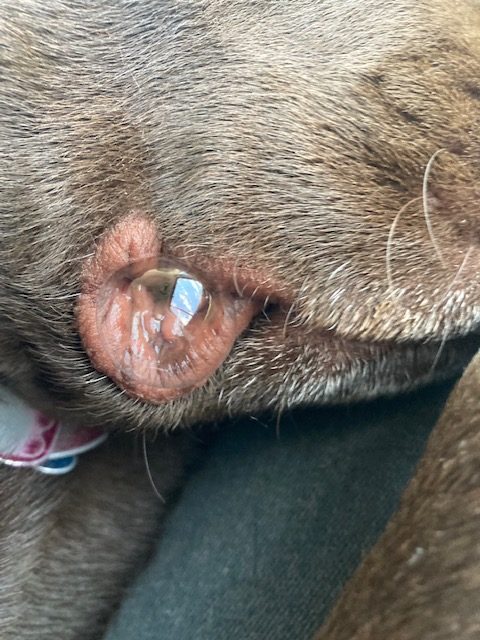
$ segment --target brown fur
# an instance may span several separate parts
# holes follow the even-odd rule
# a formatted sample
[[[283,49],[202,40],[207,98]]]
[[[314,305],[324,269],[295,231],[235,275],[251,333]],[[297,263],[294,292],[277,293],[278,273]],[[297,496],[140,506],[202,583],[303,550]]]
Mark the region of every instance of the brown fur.
[[[474,359],[453,392],[433,433],[416,473],[404,495],[399,509],[379,541],[345,589],[329,620],[319,635],[317,640],[424,640],[474,640],[480,636],[479,580],[480,552],[477,541],[480,522],[480,477],[478,472],[480,459],[480,353]]]
[[[46,640],[52,632],[59,638],[95,639],[121,596],[123,588],[150,548],[153,536],[158,533],[159,520],[165,505],[152,491],[145,469],[141,446],[135,456],[130,439],[117,437],[89,456],[85,464],[80,463],[75,472],[60,480],[27,471],[14,471],[4,466],[0,467],[0,492],[2,503],[0,537],[2,546],[0,572],[0,637],[27,640]],[[179,481],[189,444],[176,436],[165,442],[156,442],[158,464],[151,465],[156,489],[166,500]],[[151,463],[156,459],[150,454]]]
[[[0,378],[31,404],[66,421],[130,430],[167,430],[246,411],[281,410],[298,404],[345,401],[396,392],[459,373],[476,350],[480,294],[477,220],[480,149],[480,4],[474,0],[199,0],[149,0],[140,3],[55,0],[3,0],[0,6]],[[92,368],[79,339],[74,315],[82,265],[106,229],[135,209],[154,219],[170,252],[194,261],[210,255],[269,274],[294,293],[291,309],[272,309],[269,318],[259,316],[209,383],[185,397],[159,407],[135,401]],[[111,479],[106,467],[119,470],[113,451],[64,484],[2,469],[6,510],[12,514],[0,579],[13,581],[0,603],[9,636],[40,639],[54,634],[67,640],[93,636],[133,561],[136,547],[151,534],[150,518],[132,534],[125,553],[105,540],[121,538],[123,524],[145,484],[140,477],[121,490],[110,484],[117,515],[95,508]],[[64,547],[48,545],[53,531],[71,531],[76,507],[54,516],[59,499],[69,506],[76,486],[82,486],[82,504],[89,521],[82,526],[108,531],[103,545],[105,580],[89,582],[87,537],[74,527],[68,544],[77,551],[65,576]],[[40,628],[15,627],[16,608],[28,605],[40,573],[44,590],[62,592],[73,572],[86,581],[84,593],[95,587],[95,605],[85,594],[68,607],[68,622],[36,591]],[[13,539],[32,503],[38,504],[39,521],[32,520],[34,542],[25,546],[30,570],[19,571]],[[11,504],[8,495],[17,490],[23,499]]]

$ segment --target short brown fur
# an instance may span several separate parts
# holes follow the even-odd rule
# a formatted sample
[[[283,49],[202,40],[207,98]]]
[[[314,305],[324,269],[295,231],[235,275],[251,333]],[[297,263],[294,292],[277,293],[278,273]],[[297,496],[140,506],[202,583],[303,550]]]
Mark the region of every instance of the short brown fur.
[[[0,12],[0,379],[30,404],[70,423],[91,423],[122,431],[166,431],[245,412],[276,411],[306,403],[343,402],[399,392],[460,373],[479,346],[480,292],[478,226],[480,163],[480,4],[474,0],[163,0],[97,2],[2,0]],[[108,227],[135,210],[154,220],[169,251],[191,261],[212,255],[268,274],[293,292],[291,307],[258,317],[211,380],[188,396],[159,407],[133,400],[93,369],[78,335],[75,312],[84,262]],[[94,455],[63,485],[30,473],[0,469],[3,508],[0,613],[0,635],[21,640],[60,637],[66,640],[95,639],[155,528],[160,508],[137,468],[119,444]],[[478,564],[474,547],[476,516],[467,497],[456,501],[439,549],[431,547],[431,533],[451,497],[430,451],[397,519],[359,575],[372,586],[365,601],[357,598],[355,578],[321,638],[423,638],[468,640],[479,622],[471,608],[459,622],[436,602],[437,587],[454,606],[461,594],[471,596]],[[473,402],[477,383],[469,372],[433,438],[464,496],[474,496],[475,460],[458,449],[463,438],[475,443],[473,427],[455,414],[460,390],[468,387]],[[176,486],[180,475],[183,446],[168,438],[159,444],[159,453],[172,461],[160,484],[164,492]],[[463,571],[450,572],[454,588],[441,584],[433,562],[451,546]],[[68,608],[54,607],[41,596],[47,591],[64,603],[73,574],[86,587]],[[383,589],[384,580],[405,570],[412,581],[411,596]],[[88,570],[89,540],[97,529],[107,534],[94,540],[99,552],[98,578]],[[392,544],[398,547],[384,577],[378,561]],[[105,494],[119,507],[115,514],[98,507]],[[18,570],[18,539],[24,539],[25,568]],[[74,552],[65,564],[65,547],[51,543],[67,538]],[[417,563],[413,562],[416,545],[427,550]],[[415,589],[417,575],[428,582],[426,589]],[[26,607],[37,614],[18,624]]]

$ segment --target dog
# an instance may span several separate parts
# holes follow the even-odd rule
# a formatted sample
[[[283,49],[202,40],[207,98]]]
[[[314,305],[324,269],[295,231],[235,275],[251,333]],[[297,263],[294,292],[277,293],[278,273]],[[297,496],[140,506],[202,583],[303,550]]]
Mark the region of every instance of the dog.
[[[155,483],[166,497],[179,485],[191,447],[188,427],[248,412],[283,411],[299,405],[347,402],[405,391],[460,374],[478,349],[480,285],[476,268],[480,127],[480,4],[475,0],[161,0],[131,1],[3,0],[0,13],[0,382],[23,406],[75,429],[94,425],[114,435],[61,480],[27,469],[1,466],[2,540],[0,636],[39,640],[56,635],[67,640],[98,638],[130,575],[149,547],[164,506],[151,491],[142,460],[133,459],[130,433],[157,433]],[[431,526],[446,490],[431,448],[398,516],[358,575],[372,588],[367,612],[354,578],[323,631],[322,639],[431,638],[472,639],[479,628],[472,606],[461,619],[449,618],[433,590],[414,589],[416,574],[441,587],[435,565],[407,560],[416,552],[406,543]],[[147,275],[197,283],[205,298],[187,331],[176,316],[168,365],[158,368],[150,328],[143,328],[147,346],[128,329],[132,316],[153,317],[143,294]],[[459,390],[434,435],[445,467],[462,463]],[[461,555],[465,592],[475,584],[467,546],[474,534],[466,529]],[[408,594],[394,583],[386,592],[383,584],[399,572],[406,557],[412,587]],[[381,568],[382,553],[397,545],[401,553]],[[472,373],[465,383],[474,399]]]
[[[459,638],[468,640],[478,637],[480,618],[478,607],[478,552],[473,542],[479,519],[476,499],[479,490],[477,469],[480,451],[478,433],[479,420],[478,386],[480,378],[480,354],[477,354],[452,393],[434,430],[415,474],[404,494],[401,505],[381,538],[350,581],[316,640],[388,638],[411,640],[422,638],[448,639]]]

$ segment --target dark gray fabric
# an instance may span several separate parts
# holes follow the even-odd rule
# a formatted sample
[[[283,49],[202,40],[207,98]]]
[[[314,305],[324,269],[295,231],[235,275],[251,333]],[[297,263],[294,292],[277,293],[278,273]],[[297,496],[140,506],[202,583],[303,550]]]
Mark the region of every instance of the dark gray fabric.
[[[363,553],[375,541],[396,505],[450,388],[444,386],[403,397],[353,407],[296,411],[283,417],[277,438],[274,419],[267,423],[245,418],[221,430],[190,477],[179,502],[169,516],[155,556],[136,581],[106,635],[107,640],[307,640],[316,630],[348,575],[353,571]]]

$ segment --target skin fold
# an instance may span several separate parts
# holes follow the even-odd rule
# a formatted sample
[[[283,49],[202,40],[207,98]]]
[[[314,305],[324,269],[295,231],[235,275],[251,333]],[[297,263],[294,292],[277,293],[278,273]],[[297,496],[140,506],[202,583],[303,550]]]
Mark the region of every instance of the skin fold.
[[[478,219],[480,164],[480,4],[475,0],[166,0],[129,1],[3,0],[0,6],[0,381],[37,410],[74,425],[96,425],[119,434],[112,444],[88,457],[66,481],[42,478],[32,472],[0,468],[1,499],[0,636],[40,640],[54,636],[69,640],[97,638],[136,566],[146,554],[164,507],[149,487],[142,461],[133,454],[136,438],[156,434],[152,463],[160,491],[168,495],[179,484],[190,443],[189,427],[235,415],[271,410],[278,413],[298,405],[346,402],[396,393],[460,374],[479,348],[480,293]],[[89,355],[78,310],[86,286],[85,271],[112,230],[135,213],[155,229],[159,243],[145,249],[163,252],[194,270],[207,271],[260,309],[218,368],[203,385],[160,403],[133,396]],[[444,561],[450,534],[430,554],[428,545],[451,489],[428,453],[398,515],[360,574],[372,588],[358,601],[354,579],[320,638],[473,638],[476,558],[472,542],[475,517],[468,500],[456,500],[447,531],[462,530],[458,561],[463,570],[451,574],[454,587],[444,590],[435,567]],[[474,435],[459,412],[459,393],[471,394],[470,415],[474,422],[475,369],[472,365],[433,436],[451,473],[470,491],[467,471],[474,468],[474,458],[462,459],[461,441]],[[428,586],[402,595],[384,588],[385,581],[404,570],[407,557],[408,581],[420,574]],[[463,621],[453,619],[437,597],[437,586],[454,609],[461,593]],[[427,549],[423,561],[408,563],[413,546]],[[380,555],[397,540],[399,552],[383,564]],[[425,511],[413,509],[425,497]]]

